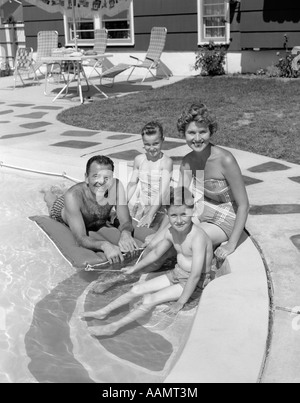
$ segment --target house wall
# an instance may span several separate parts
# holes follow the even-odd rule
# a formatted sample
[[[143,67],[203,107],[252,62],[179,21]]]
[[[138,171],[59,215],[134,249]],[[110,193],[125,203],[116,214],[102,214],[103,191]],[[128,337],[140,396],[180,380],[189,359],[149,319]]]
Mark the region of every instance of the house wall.
[[[254,72],[258,69],[267,67],[278,60],[277,50],[282,50],[284,45],[284,34],[288,35],[288,46],[291,48],[300,44],[300,0],[241,0],[241,3],[231,3],[230,8],[230,22],[231,26],[229,50],[227,64],[227,70],[231,73],[241,72],[245,73]],[[195,61],[195,53],[198,48],[197,0],[134,0],[134,11],[135,45],[122,47],[109,47],[110,51],[114,53],[113,63],[120,61],[126,62],[130,54],[143,56],[149,45],[149,34],[153,26],[165,26],[168,30],[166,45],[163,59],[166,64],[172,66],[173,74],[193,74],[192,68]],[[36,50],[37,44],[37,33],[41,30],[56,29],[59,33],[59,40],[64,46],[64,33],[63,20],[61,14],[50,14],[38,8],[25,3],[24,8],[24,16],[26,40],[26,44]]]

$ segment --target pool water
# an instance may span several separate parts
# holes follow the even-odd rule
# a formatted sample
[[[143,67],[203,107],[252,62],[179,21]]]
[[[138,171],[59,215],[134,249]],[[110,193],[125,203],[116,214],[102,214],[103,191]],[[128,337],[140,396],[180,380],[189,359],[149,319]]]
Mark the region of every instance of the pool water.
[[[164,306],[158,307],[154,312],[143,319],[128,326],[114,336],[94,338],[88,332],[88,327],[99,324],[97,320],[86,321],[81,319],[82,311],[98,309],[130,289],[133,280],[119,282],[101,295],[93,292],[94,285],[115,274],[77,271],[69,265],[45,235],[28,217],[32,215],[47,214],[47,209],[40,191],[53,185],[72,186],[71,182],[61,179],[9,170],[1,168],[0,173],[1,190],[0,203],[1,220],[0,225],[0,377],[0,383],[62,382],[66,383],[141,382],[156,383],[163,382],[176,362],[185,344],[193,322],[198,303],[193,303],[175,319],[171,320],[162,313]],[[107,321],[114,321],[128,312],[134,307],[130,305],[115,312]]]

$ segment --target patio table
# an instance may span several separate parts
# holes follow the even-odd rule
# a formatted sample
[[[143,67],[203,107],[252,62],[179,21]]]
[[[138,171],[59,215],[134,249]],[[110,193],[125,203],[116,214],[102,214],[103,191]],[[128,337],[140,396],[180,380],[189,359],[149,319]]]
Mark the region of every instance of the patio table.
[[[82,78],[86,82],[88,86],[91,85],[106,98],[108,98],[107,94],[103,92],[100,88],[89,80],[85,73],[83,66],[83,62],[90,59],[105,58],[112,57],[112,54],[104,54],[82,55],[63,54],[47,57],[41,57],[42,62],[50,64],[57,62],[57,63],[68,62],[72,62],[74,67],[74,73],[72,77],[68,74],[68,79],[65,85],[62,89],[54,98],[51,102],[55,102],[64,91],[68,92],[69,87],[71,83],[77,79],[77,85],[81,103],[84,103],[82,92]]]

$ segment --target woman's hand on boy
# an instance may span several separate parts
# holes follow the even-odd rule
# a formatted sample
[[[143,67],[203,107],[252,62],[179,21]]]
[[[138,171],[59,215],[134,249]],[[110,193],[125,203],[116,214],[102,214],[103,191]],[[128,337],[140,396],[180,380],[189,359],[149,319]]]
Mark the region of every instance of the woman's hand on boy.
[[[216,258],[220,260],[224,260],[231,254],[235,251],[235,247],[233,246],[232,246],[229,242],[223,245],[222,245],[216,249],[215,254]]]

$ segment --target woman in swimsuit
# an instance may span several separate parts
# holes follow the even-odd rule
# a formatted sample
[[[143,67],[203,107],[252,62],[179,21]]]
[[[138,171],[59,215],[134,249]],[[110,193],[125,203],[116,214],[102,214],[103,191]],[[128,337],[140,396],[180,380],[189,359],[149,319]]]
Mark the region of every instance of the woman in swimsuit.
[[[235,251],[245,226],[249,210],[249,202],[242,175],[238,163],[230,152],[211,143],[211,138],[217,129],[217,123],[215,117],[211,115],[206,106],[201,103],[195,103],[182,112],[177,124],[179,133],[184,136],[188,145],[193,151],[184,157],[180,169],[181,174],[179,186],[192,187],[197,207],[197,214],[201,227],[210,237],[214,245],[220,245],[215,252],[216,257],[222,260]]]

